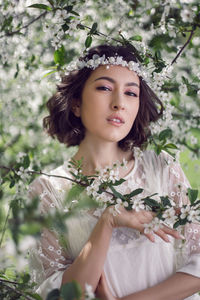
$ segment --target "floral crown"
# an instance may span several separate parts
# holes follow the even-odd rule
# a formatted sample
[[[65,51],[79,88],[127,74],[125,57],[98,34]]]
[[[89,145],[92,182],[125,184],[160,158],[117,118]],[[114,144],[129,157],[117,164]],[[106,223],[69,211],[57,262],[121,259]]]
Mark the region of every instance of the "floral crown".
[[[65,68],[68,73],[76,70],[80,70],[84,68],[89,68],[93,70],[97,68],[101,65],[106,65],[106,68],[109,68],[109,66],[114,66],[116,65],[126,67],[130,70],[136,72],[138,76],[140,76],[142,80],[143,80],[158,94],[160,93],[162,85],[163,85],[165,80],[169,78],[169,74],[170,76],[172,70],[172,66],[167,66],[163,69],[161,73],[156,73],[154,69],[152,71],[152,66],[150,67],[145,66],[140,64],[140,63],[133,61],[134,60],[128,62],[121,56],[119,56],[116,52],[115,56],[110,57],[106,57],[105,54],[102,56],[97,55],[99,54],[95,54],[90,58],[81,58],[80,57],[78,61],[73,61]]]
[[[86,59],[80,58],[77,62],[73,61],[70,65],[67,66],[67,71],[80,70],[84,68],[89,68],[93,70],[97,68],[101,65],[108,65],[105,67],[109,68],[109,65],[116,65],[126,67],[130,70],[136,72],[138,76],[142,76],[144,80],[145,79],[147,74],[145,72],[144,68],[138,62],[132,61],[126,62],[128,61],[124,60],[122,56],[117,55],[117,52],[116,55],[111,57],[106,58],[105,54],[102,56],[97,55],[99,54],[94,54],[91,59],[84,58]]]

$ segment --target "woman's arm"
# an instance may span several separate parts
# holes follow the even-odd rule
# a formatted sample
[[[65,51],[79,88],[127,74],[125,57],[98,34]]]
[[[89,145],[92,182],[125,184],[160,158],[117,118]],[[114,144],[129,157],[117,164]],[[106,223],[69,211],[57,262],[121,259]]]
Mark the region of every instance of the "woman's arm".
[[[96,290],[96,296],[103,300],[161,300],[183,300],[188,297],[199,291],[200,291],[200,278],[181,272],[177,272],[164,281],[150,288],[148,288],[142,291],[119,298],[113,296],[108,286],[104,273],[102,273],[101,277]]]
[[[93,288],[95,290],[102,272],[103,267],[106,257],[111,237],[112,233],[112,227],[106,214],[103,214],[101,218],[99,219],[90,236],[90,237],[81,251],[79,255],[75,260],[71,266],[64,272],[62,280],[62,284],[75,280],[80,284],[83,291],[85,288],[85,283],[90,284]]]
[[[182,300],[194,294],[199,291],[200,291],[200,278],[193,276],[192,275],[180,272],[177,272],[164,281],[152,287],[142,291],[120,298],[120,299],[127,300]]]

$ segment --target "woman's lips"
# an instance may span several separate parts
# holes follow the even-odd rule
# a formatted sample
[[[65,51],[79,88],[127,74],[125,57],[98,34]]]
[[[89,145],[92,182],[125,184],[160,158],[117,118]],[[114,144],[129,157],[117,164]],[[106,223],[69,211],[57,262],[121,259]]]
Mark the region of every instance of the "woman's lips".
[[[111,116],[107,118],[107,121],[111,124],[116,126],[120,126],[124,124],[125,123],[123,119],[121,118],[123,117],[115,116]]]

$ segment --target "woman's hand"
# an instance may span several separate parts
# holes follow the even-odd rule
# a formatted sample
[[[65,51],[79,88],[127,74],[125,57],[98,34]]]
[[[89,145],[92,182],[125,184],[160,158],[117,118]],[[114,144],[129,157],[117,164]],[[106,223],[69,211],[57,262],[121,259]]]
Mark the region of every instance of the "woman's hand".
[[[103,271],[100,278],[98,285],[95,292],[96,297],[97,297],[102,300],[118,300],[119,298],[114,297],[111,292],[107,284],[107,282],[105,276],[104,271]]]
[[[144,233],[144,224],[146,224],[150,223],[153,219],[155,215],[153,212],[144,210],[138,211],[138,212],[134,210],[126,210],[122,205],[119,209],[120,213],[117,213],[116,217],[115,215],[114,217],[111,211],[110,213],[110,208],[113,206],[109,206],[111,207],[106,208],[103,214],[105,218],[107,218],[109,221],[112,228],[121,227],[127,227],[135,229],[141,232],[142,233]],[[177,239],[181,238],[178,232],[175,230],[167,226],[163,225],[164,226],[154,233],[161,238],[166,242],[169,242],[168,234]],[[154,242],[155,240],[154,234],[144,234],[150,241]]]

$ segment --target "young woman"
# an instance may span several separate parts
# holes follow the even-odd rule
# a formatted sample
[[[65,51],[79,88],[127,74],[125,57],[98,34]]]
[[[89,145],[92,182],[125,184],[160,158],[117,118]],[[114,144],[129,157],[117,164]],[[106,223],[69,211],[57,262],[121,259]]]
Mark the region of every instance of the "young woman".
[[[107,166],[111,166],[117,161],[121,162],[125,159],[127,163],[126,169],[118,167],[119,177],[126,179],[117,189],[123,193],[128,193],[137,188],[144,188],[142,196],[158,193],[159,196],[168,195],[179,205],[189,202],[186,195],[188,183],[179,164],[174,162],[168,154],[162,153],[158,156],[152,151],[142,151],[140,155],[135,151],[136,147],[142,148],[149,134],[149,122],[156,122],[162,114],[163,107],[161,102],[149,87],[143,78],[135,56],[127,48],[120,46],[101,45],[90,50],[85,57],[80,60],[78,69],[72,71],[62,79],[57,92],[48,102],[49,116],[44,119],[44,126],[49,134],[68,146],[78,145],[78,150],[73,159],[78,160],[83,159],[82,172],[86,175],[94,175],[96,169],[100,170]],[[73,280],[79,282],[84,291],[85,283],[90,284],[95,292],[102,299],[147,300],[163,300],[200,299],[199,294],[193,295],[200,290],[200,246],[199,242],[200,228],[195,224],[188,226],[185,233],[186,243],[185,251],[178,247],[182,238],[179,233],[171,228],[164,226],[152,234],[144,234],[144,225],[152,221],[154,213],[143,209],[128,211],[121,205],[118,213],[114,216],[108,208],[92,211],[81,211],[67,221],[68,231],[64,237],[66,246],[60,243],[59,233],[54,229],[44,229],[37,249],[33,255],[33,273],[35,281],[39,284],[38,292],[45,298],[49,291]],[[32,196],[39,195],[41,199],[41,212],[45,213],[61,209],[68,209],[63,204],[64,196],[71,187],[71,183],[65,179],[41,176],[32,183],[30,190]],[[52,174],[65,176],[73,178],[68,167],[67,161],[63,165],[52,171]]]

